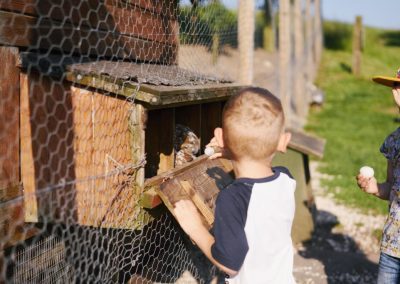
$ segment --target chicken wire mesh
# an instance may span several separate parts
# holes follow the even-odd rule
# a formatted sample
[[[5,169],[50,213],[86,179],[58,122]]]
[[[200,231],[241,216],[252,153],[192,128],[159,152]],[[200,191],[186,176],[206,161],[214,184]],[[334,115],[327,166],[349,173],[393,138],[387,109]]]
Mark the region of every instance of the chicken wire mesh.
[[[166,85],[171,86],[226,83],[225,74],[216,68],[202,66],[205,60],[215,61],[224,46],[237,44],[237,20],[235,14],[218,1],[194,1],[190,3],[176,1],[126,0],[36,0],[20,1],[2,0],[0,4],[0,56],[3,69],[0,73],[0,176],[0,282],[15,283],[175,283],[189,283],[181,276],[188,272],[199,283],[209,283],[219,273],[184,235],[171,216],[161,205],[153,209],[145,209],[139,204],[144,194],[144,177],[150,177],[144,170],[148,163],[142,138],[144,130],[142,106],[135,96],[142,84]],[[138,88],[128,96],[83,84],[70,83],[67,73],[82,69],[91,76],[104,76],[120,72],[111,83],[120,84],[130,83]],[[157,138],[163,133],[150,133]]]

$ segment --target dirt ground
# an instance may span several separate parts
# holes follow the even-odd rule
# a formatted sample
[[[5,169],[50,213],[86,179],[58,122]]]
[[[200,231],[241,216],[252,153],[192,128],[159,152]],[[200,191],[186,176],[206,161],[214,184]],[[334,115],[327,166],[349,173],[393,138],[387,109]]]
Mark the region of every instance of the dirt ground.
[[[330,283],[376,283],[377,271],[377,266],[379,259],[379,241],[376,236],[376,232],[382,228],[385,220],[385,216],[368,215],[364,214],[353,208],[349,208],[343,205],[336,203],[333,199],[320,184],[320,180],[325,177],[317,171],[317,163],[313,162],[311,165],[312,177],[312,187],[314,191],[317,209],[316,227],[312,239],[308,242],[298,247],[294,259],[294,274],[298,283]]]
[[[365,215],[354,209],[336,203],[320,184],[320,180],[327,177],[317,172],[317,163],[311,163],[312,186],[314,191],[317,209],[316,227],[311,240],[304,244],[297,246],[294,261],[294,273],[297,283],[317,284],[334,283],[376,283],[377,267],[379,256],[379,242],[374,233],[383,227],[385,217]],[[181,46],[179,53],[179,65],[184,68],[237,80],[238,72],[238,51],[230,48],[224,49],[214,66],[211,62],[211,55],[205,47]],[[274,92],[277,88],[278,79],[275,72],[277,68],[276,56],[267,53],[262,50],[255,50],[254,83],[259,86],[267,88]],[[193,283],[184,279],[180,283]]]

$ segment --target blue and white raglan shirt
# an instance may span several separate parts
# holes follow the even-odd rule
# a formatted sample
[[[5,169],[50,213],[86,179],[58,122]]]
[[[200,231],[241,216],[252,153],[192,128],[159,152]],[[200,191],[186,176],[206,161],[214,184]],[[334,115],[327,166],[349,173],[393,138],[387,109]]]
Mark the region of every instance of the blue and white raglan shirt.
[[[238,272],[234,278],[226,279],[228,283],[255,284],[259,283],[278,284],[286,284],[295,283],[292,273],[293,267],[293,250],[291,236],[291,231],[295,208],[295,201],[294,194],[296,182],[285,167],[275,167],[273,176],[257,179],[241,178],[237,179],[225,189],[220,192],[216,201],[214,231],[215,242],[211,249],[212,256],[223,265]]]

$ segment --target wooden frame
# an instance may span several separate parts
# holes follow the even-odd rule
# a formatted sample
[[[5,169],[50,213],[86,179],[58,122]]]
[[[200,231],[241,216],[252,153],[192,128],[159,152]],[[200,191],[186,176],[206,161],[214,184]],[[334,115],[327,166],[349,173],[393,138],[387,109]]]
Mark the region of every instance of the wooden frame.
[[[30,0],[26,1],[16,0],[18,1],[1,1],[0,6],[0,44],[25,47],[34,47],[38,49],[56,49],[64,52],[96,56],[126,58],[133,60],[147,61],[168,64],[175,64],[178,41],[177,6],[176,2],[160,3],[141,1],[137,3],[127,3],[123,5],[112,0],[101,2],[88,0],[84,1],[72,0],[63,1],[57,9],[52,9],[54,2],[49,0],[39,1]],[[66,40],[60,35],[64,34],[72,35]],[[96,10],[96,15],[92,12]]]

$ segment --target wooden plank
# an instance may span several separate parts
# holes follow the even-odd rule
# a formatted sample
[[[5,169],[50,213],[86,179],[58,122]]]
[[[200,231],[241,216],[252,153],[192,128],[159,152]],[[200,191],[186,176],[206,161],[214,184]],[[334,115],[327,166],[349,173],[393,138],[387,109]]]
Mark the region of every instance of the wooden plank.
[[[145,149],[147,162],[145,172],[146,177],[151,177],[166,171],[174,167],[174,144],[175,122],[174,109],[161,109],[157,110],[152,110],[148,112],[145,141],[146,141],[146,147]]]
[[[175,3],[171,2],[169,6],[162,7],[159,4],[157,9],[143,8],[139,5],[132,5],[118,1],[100,1],[88,0],[84,1],[76,0],[42,0],[38,1],[34,0],[23,1],[21,0],[7,1],[0,2],[0,10],[8,11],[31,16],[50,19],[54,21],[71,23],[73,25],[81,28],[84,27],[105,31],[116,32],[127,35],[164,43],[173,44],[177,44],[178,27],[176,17],[177,9],[168,9],[175,7]],[[145,1],[151,3],[151,1]]]
[[[127,97],[132,97],[132,94],[136,94],[135,98],[140,101],[147,103],[147,107],[152,108],[169,107],[208,102],[219,101],[228,99],[233,94],[240,90],[243,86],[236,84],[215,84],[199,85],[195,86],[191,85],[179,86],[158,86],[145,84],[141,84],[139,92],[137,92],[137,85],[132,83],[126,82],[122,80],[103,75],[82,75],[76,72],[66,72],[66,79],[72,82],[121,95]]]
[[[25,240],[36,235],[40,232],[41,229],[35,228],[34,224],[29,224],[25,223],[24,216],[24,203],[23,198],[19,197],[0,204],[0,252],[4,249],[19,244]],[[1,260],[1,253],[0,258]]]
[[[306,177],[307,172],[304,163],[303,154],[291,149],[290,149],[284,154],[277,154],[273,161],[273,166],[283,166],[288,168],[296,181],[295,199],[296,205],[295,215],[292,228],[292,238],[295,243],[300,243],[310,239],[314,226],[313,218],[311,210],[311,206],[314,204],[309,182]]]
[[[186,165],[174,172],[170,173],[169,179],[163,179],[159,185],[159,187],[155,187],[162,200],[169,210],[173,213],[174,204],[178,201],[184,199],[192,200],[201,213],[205,225],[209,228],[211,228],[214,218],[215,203],[218,193],[231,183],[233,182],[233,178],[231,174],[232,168],[226,168],[220,159],[212,160],[200,157],[199,161],[195,161]]]
[[[178,1],[173,1],[163,0],[159,1],[137,0],[105,0],[107,4],[110,3],[116,3],[114,2],[120,3],[124,7],[127,5],[135,5],[149,11],[149,12],[159,14],[164,14],[169,17],[173,18],[177,17]]]
[[[31,112],[30,108],[28,76],[25,74],[21,74],[21,93],[20,97],[21,101],[21,111],[20,113],[21,129],[21,180],[23,185],[24,191],[25,220],[28,222],[37,222],[38,218],[37,201],[35,193],[36,189],[35,178],[35,170],[32,145],[32,132],[30,122]]]
[[[207,224],[208,224],[210,228],[214,222],[215,218],[214,217],[214,212],[205,204],[203,199],[196,191],[191,184],[191,183],[185,180],[181,180],[180,183],[185,192],[186,192],[200,212],[203,216]]]
[[[146,179],[144,186],[149,189],[150,188],[155,186],[157,187],[163,182],[190,169],[191,168],[205,162],[208,158],[208,156],[204,155],[203,155],[188,164],[176,167],[158,175],[150,178]]]
[[[145,157],[145,132],[147,120],[147,110],[140,104],[136,104],[130,107],[129,114],[129,125],[131,144],[131,155],[133,163],[137,163]],[[143,188],[145,177],[145,168],[143,167],[138,169],[136,173],[136,185]]]
[[[179,107],[175,109],[175,118],[176,124],[180,124],[189,127],[200,139],[201,137],[201,104],[194,104],[196,105],[191,105],[187,106]]]
[[[289,132],[292,133],[292,138],[289,144],[289,148],[291,148],[305,154],[313,155],[319,158],[322,158],[323,156],[325,144],[325,140],[305,133],[304,132],[292,129],[288,129]]]
[[[126,100],[70,86],[33,73],[29,77],[24,74],[21,78],[22,89],[21,94],[21,121],[24,131],[21,135],[22,159],[23,163],[22,176],[24,183],[27,219],[33,222],[41,219],[47,222],[52,221],[98,227],[134,229],[144,225],[151,219],[150,215],[141,209],[138,203],[143,188],[137,184],[135,173],[132,167],[136,164],[131,154],[132,138],[130,116],[133,104]],[[144,127],[141,122],[142,133]]]
[[[363,27],[362,20],[362,16],[356,16],[355,22],[353,30],[353,37],[352,58],[352,72],[355,76],[359,76],[361,75],[362,55],[362,31]]]
[[[60,51],[85,55],[92,55],[136,60],[171,64],[175,62],[176,50],[177,46],[154,42],[124,35],[110,31],[102,31],[83,27],[79,29],[68,23],[55,23],[43,18],[38,23],[37,18],[25,15],[10,12],[0,11],[0,44],[40,49],[50,49],[53,51]]]
[[[178,3],[171,1],[125,0],[105,0],[101,1],[93,0],[39,0],[6,0],[0,2],[0,9],[22,13],[35,16],[39,15],[46,16],[51,19],[60,20],[67,16],[75,19],[75,17],[79,15],[84,20],[89,18],[90,11],[97,11],[100,17],[101,21],[107,21],[107,19],[104,15],[104,6],[117,7],[128,10],[138,7],[148,13],[155,14],[159,16],[176,19],[177,15]],[[58,9],[51,9],[56,5]],[[73,10],[76,12],[71,12]]]
[[[161,183],[167,180],[176,175],[182,174],[185,171],[202,163],[209,158],[204,154],[188,164],[184,165],[178,166],[165,172],[151,178],[146,179],[144,186],[144,193],[141,199],[140,203],[142,207],[150,209],[156,207],[163,202],[158,194],[158,190]]]
[[[278,34],[279,43],[279,97],[281,101],[284,112],[288,121],[290,121],[292,115],[291,111],[291,107],[292,91],[290,87],[292,83],[290,76],[291,70],[292,43],[291,36],[291,0],[279,0],[279,36]]]
[[[82,225],[111,228],[126,228],[133,229],[143,225],[149,216],[139,208],[138,202],[142,188],[139,183],[144,180],[142,168],[137,176],[136,171],[129,168],[139,162],[136,158],[143,157],[143,110],[140,106],[136,107],[128,101],[118,98],[78,88],[72,86],[72,95],[75,138],[74,142],[76,179],[82,181],[76,184],[77,222]],[[132,149],[133,134],[140,138],[136,140],[136,149]],[[138,156],[133,156],[134,151]]]
[[[113,18],[115,27],[110,30],[116,30],[121,34],[139,37],[145,39],[172,45],[176,45],[179,43],[178,38],[179,27],[176,20],[172,20],[167,17],[144,12],[136,7],[135,6],[131,9],[123,9],[111,6],[106,6],[108,13],[108,18]]]
[[[69,92],[69,85],[59,81],[54,81],[45,76],[32,72],[28,75],[21,74],[21,169],[26,209],[26,219],[33,222],[38,221],[39,216],[44,217],[43,221],[56,220],[62,217],[66,220],[73,221],[75,217],[74,197],[74,189],[65,182],[75,180],[74,153],[72,146],[74,140],[71,96]]]
[[[201,149],[204,149],[205,147],[210,141],[214,136],[214,129],[217,127],[221,127],[222,125],[222,110],[221,103],[219,102],[214,102],[216,103],[211,103],[203,104],[202,107],[202,132],[201,130],[202,135],[201,140],[202,144]]]
[[[20,186],[19,149],[19,114],[20,110],[19,101],[19,75],[20,71],[17,67],[18,53],[18,49],[11,47],[0,47],[0,61],[5,72],[0,72],[0,119],[3,123],[0,123],[0,202],[11,199],[22,194]]]

